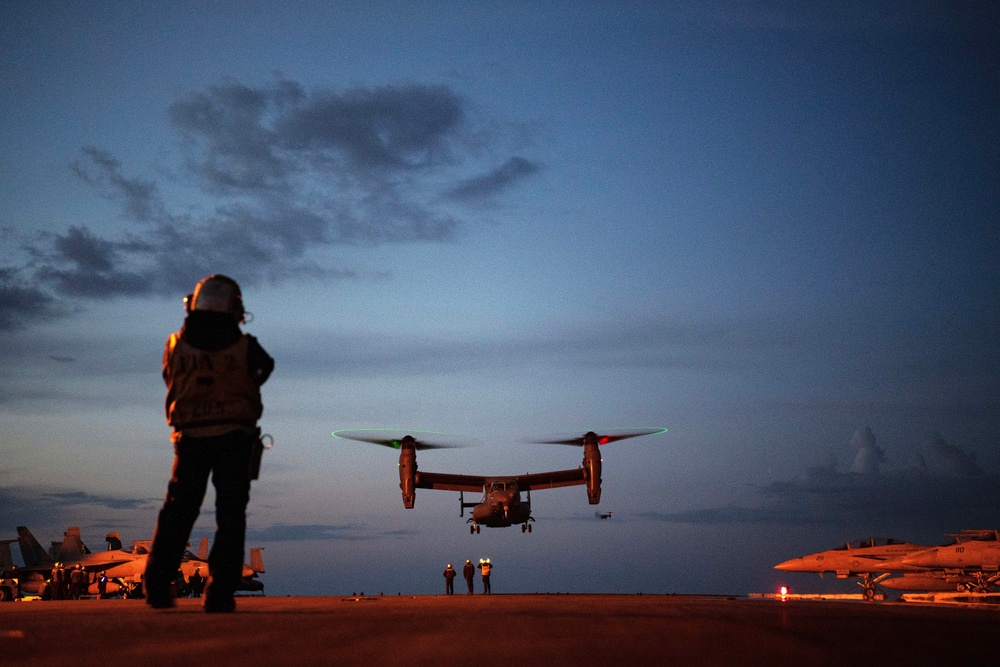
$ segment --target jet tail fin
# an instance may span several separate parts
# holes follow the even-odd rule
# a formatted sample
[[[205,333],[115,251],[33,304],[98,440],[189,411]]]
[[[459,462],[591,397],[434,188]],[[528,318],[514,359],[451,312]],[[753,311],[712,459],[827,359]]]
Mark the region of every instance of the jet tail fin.
[[[34,567],[54,564],[53,561],[27,527],[23,526],[17,527],[18,541],[25,567]]]
[[[5,571],[13,569],[13,561],[10,546],[11,543],[18,540],[0,540],[0,571]]]
[[[208,540],[208,536],[203,536],[199,543],[199,547],[197,553],[198,558],[203,561],[207,561],[209,555]]]
[[[256,573],[265,573],[265,568],[261,552],[264,548],[260,547],[250,548],[250,568]]]
[[[64,538],[58,549],[56,560],[65,562],[66,561],[78,560],[84,555],[90,553],[86,545],[82,543],[80,531],[80,527],[69,527],[64,534]]]

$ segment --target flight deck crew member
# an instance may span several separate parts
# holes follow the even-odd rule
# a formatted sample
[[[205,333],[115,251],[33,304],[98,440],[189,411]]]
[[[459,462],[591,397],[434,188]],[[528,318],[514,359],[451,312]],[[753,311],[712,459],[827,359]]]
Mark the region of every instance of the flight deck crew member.
[[[164,504],[160,511],[144,579],[147,604],[155,608],[172,607],[171,586],[199,511],[210,474],[215,488],[217,530],[209,558],[209,569],[204,608],[206,612],[232,612],[235,608],[234,594],[242,574],[246,524],[246,507],[249,500],[251,455],[260,435],[256,424],[263,411],[260,388],[272,372],[275,363],[254,337],[242,332],[239,326],[246,319],[240,288],[234,280],[222,275],[212,275],[200,281],[192,294],[185,300],[187,315],[182,329],[168,338],[163,359],[162,374],[167,387],[166,418],[173,431],[175,458]]]
[[[489,559],[482,560],[482,558],[478,567],[481,569],[481,575],[484,589],[483,594],[491,594],[490,579],[490,575],[492,566]]]
[[[446,594],[450,595],[454,594],[454,580],[458,573],[454,569],[451,563],[448,563],[446,568],[443,574],[446,581]]]
[[[473,584],[474,582],[475,566],[473,566],[470,559],[467,559],[463,570],[463,575],[468,587],[468,594],[474,594],[474,588]]]

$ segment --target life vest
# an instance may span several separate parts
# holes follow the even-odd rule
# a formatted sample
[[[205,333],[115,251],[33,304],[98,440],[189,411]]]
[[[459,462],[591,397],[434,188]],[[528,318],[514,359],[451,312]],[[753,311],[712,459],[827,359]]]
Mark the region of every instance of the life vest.
[[[230,425],[253,427],[263,411],[259,387],[248,373],[248,336],[244,334],[231,346],[218,350],[202,350],[190,345],[175,332],[168,338],[164,359],[164,378],[167,384],[166,410],[167,422],[177,431],[192,428]]]

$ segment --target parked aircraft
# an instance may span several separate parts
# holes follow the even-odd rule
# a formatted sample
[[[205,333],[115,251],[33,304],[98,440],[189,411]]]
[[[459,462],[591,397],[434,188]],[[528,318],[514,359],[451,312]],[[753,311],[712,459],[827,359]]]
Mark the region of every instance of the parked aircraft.
[[[13,576],[15,572],[10,546],[10,544],[17,540],[0,540],[0,602],[14,600],[17,596],[17,583]]]
[[[110,580],[105,591],[109,594],[121,593],[128,597],[141,595],[141,583],[152,540],[134,541],[129,549],[123,549],[119,533],[111,532],[106,535],[107,551],[94,553],[81,541],[79,527],[71,527],[65,532],[63,542],[52,545],[54,554],[46,553],[27,527],[22,526],[17,528],[19,544],[25,566],[21,570],[21,593],[41,595],[47,590],[49,576],[57,562],[69,566],[80,565],[87,574],[88,593],[97,594],[97,576],[103,571]],[[265,572],[260,548],[251,548],[250,553],[251,564],[244,564],[239,591],[259,592],[264,589],[257,575]],[[202,577],[208,577],[208,538],[202,538],[198,556],[186,551],[180,567],[187,581],[197,569]]]
[[[861,540],[846,543],[840,547],[788,560],[774,566],[775,569],[787,572],[809,572],[821,574],[834,573],[837,578],[857,577],[862,579],[859,584],[864,590],[864,599],[871,600],[875,598],[876,586],[891,576],[893,571],[880,570],[879,566],[889,561],[895,561],[906,555],[927,549],[927,546],[892,539],[878,540],[874,538],[866,538]]]
[[[926,549],[906,556],[901,559],[903,565],[926,571],[925,576],[964,578],[966,582],[956,578],[956,583],[961,585],[960,590],[969,590],[977,592],[989,592],[1000,579],[1000,533],[996,530],[981,530],[950,534],[955,540],[950,544]]]

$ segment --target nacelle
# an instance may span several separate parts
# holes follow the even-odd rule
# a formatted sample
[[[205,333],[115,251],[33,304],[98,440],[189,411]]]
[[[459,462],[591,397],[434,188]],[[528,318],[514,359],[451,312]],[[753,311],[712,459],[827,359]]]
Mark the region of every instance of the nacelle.
[[[401,489],[404,507],[408,509],[414,507],[415,499],[415,476],[417,471],[417,467],[415,449],[412,445],[408,446],[404,444],[400,451],[399,464],[400,490]]]
[[[583,465],[589,504],[599,504],[601,495],[601,478],[602,460],[598,445],[595,441],[594,443],[585,443],[584,448],[584,456]]]

